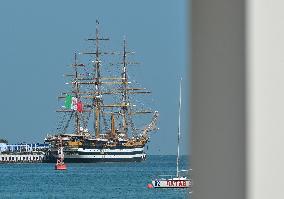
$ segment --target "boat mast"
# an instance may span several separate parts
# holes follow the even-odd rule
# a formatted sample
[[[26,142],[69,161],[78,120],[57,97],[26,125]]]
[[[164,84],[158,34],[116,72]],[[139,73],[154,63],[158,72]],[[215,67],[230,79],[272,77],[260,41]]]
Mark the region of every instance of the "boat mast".
[[[122,78],[123,87],[122,98],[122,104],[125,105],[126,105],[127,101],[127,81],[128,83],[127,75],[127,71],[126,64],[127,66],[126,59],[126,41],[124,37],[123,44],[123,61]],[[128,132],[127,123],[126,114],[127,110],[127,106],[123,106],[121,107],[122,111],[122,116],[123,120],[122,124],[124,132],[127,137],[127,130]]]
[[[75,77],[74,79],[75,85],[73,84],[75,88],[74,91],[76,99],[79,100],[79,94],[78,96],[79,90],[78,78],[78,74],[77,65],[78,67],[77,60],[77,55],[75,52],[74,59],[74,66],[73,64],[75,71]],[[76,134],[80,134],[80,125],[79,114],[78,112],[74,110],[75,112],[75,118],[76,130]]]
[[[180,135],[180,128],[181,112],[181,87],[182,77],[180,80],[179,98],[179,112],[178,127],[178,133],[177,142],[178,140],[177,145],[177,172],[176,174],[178,178],[179,176],[179,151]]]
[[[96,20],[96,37],[87,39],[87,40],[91,41],[95,41],[96,47],[96,51],[93,53],[82,53],[85,54],[95,54],[94,69],[94,76],[93,76],[95,88],[95,95],[93,99],[94,115],[94,126],[95,134],[96,138],[99,138],[100,134],[100,116],[102,100],[102,95],[100,87],[101,83],[100,78],[101,80],[100,70],[101,60],[100,62],[99,56],[101,53],[99,50],[99,41],[102,40],[110,40],[107,38],[100,38],[99,36],[99,32],[98,25],[99,27],[99,22],[100,21]]]
[[[134,123],[131,117],[126,117],[135,114],[142,114],[149,113],[149,111],[139,111],[133,112],[132,108],[130,108],[134,105],[129,101],[129,97],[128,99],[129,94],[148,94],[152,92],[146,91],[138,91],[140,90],[144,90],[144,88],[131,88],[127,85],[130,83],[128,77],[127,72],[127,67],[128,65],[132,65],[139,64],[138,62],[131,62],[127,61],[127,56],[135,53],[131,51],[127,51],[126,46],[127,48],[126,40],[124,36],[123,43],[123,52],[122,67],[121,78],[122,82],[121,89],[122,97],[121,110],[120,112],[122,116],[122,127],[126,137],[128,137],[128,126],[130,125],[132,129],[132,138],[134,135],[134,131],[136,131],[134,124]]]
[[[72,91],[70,92],[61,92],[62,96],[59,96],[58,99],[66,99],[66,95],[71,94],[73,95],[74,94],[76,99],[79,101],[80,99],[80,84],[79,80],[78,67],[83,66],[85,65],[81,64],[78,64],[77,59],[77,53],[75,53],[74,56],[74,63],[70,64],[73,68],[75,73],[69,74],[65,74],[65,76],[69,77],[73,77],[71,84],[72,84]],[[66,124],[64,128],[64,132],[65,132],[69,125],[69,123],[74,115],[75,123],[75,132],[76,134],[80,134],[80,116],[77,110],[71,109],[58,109],[60,110],[56,110],[56,112],[65,112],[63,113],[71,112],[70,118],[69,119]],[[70,84],[68,83],[67,83],[65,84]]]
[[[94,98],[95,112],[94,117],[95,115],[95,132],[96,138],[98,138],[100,134],[100,95],[101,97],[100,90],[100,70],[99,53],[99,38],[98,25],[99,23],[97,19],[96,22],[96,45],[95,62],[95,66],[94,70],[95,74],[94,81],[95,79],[95,90],[97,94]]]

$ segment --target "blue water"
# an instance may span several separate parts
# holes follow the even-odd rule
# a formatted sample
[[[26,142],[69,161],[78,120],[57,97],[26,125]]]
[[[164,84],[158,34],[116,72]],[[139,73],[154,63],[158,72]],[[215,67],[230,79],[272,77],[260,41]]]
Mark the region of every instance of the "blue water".
[[[148,189],[147,186],[155,176],[163,174],[175,174],[176,164],[176,156],[148,156],[147,160],[139,163],[101,163],[75,164],[68,163],[68,171],[58,171],[54,170],[54,164],[39,163],[37,164],[0,164],[0,198],[77,198],[165,198],[189,198],[188,189]],[[181,164],[183,169],[188,168],[188,157],[181,157]]]

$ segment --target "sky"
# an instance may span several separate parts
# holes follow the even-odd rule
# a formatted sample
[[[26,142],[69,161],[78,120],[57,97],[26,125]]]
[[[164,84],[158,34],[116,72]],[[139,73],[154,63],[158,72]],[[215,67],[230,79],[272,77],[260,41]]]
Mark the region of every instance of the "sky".
[[[0,102],[2,106],[0,117],[0,138],[5,138],[11,143],[25,142],[30,143],[42,143],[45,136],[56,128],[58,116],[55,110],[62,106],[56,97],[64,90],[66,81],[63,76],[68,70],[68,64],[72,64],[74,52],[78,52],[86,46],[85,39],[95,34],[95,22],[97,18],[100,22],[100,27],[102,34],[111,39],[112,47],[120,49],[125,36],[127,40],[128,47],[136,52],[134,60],[139,62],[135,76],[136,80],[143,86],[152,91],[153,109],[158,110],[160,114],[158,125],[159,131],[151,135],[151,139],[148,149],[148,154],[176,154],[178,117],[179,78],[183,77],[182,99],[181,142],[181,153],[186,155],[189,144],[189,82],[188,65],[189,61],[188,52],[188,38],[187,17],[188,13],[186,0],[145,0],[141,1],[135,0],[127,0],[119,1],[115,0],[95,1],[88,0],[82,1],[53,0],[40,2],[35,0],[19,1],[12,0],[1,2],[0,11],[0,66],[1,70],[0,87],[1,93]]]

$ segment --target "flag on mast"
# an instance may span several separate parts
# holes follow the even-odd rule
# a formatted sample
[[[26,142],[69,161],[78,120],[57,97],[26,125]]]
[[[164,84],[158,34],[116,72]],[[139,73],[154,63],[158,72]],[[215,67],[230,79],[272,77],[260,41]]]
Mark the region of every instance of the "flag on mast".
[[[65,108],[70,109],[71,109],[72,97],[71,95],[66,95],[65,102]]]
[[[66,95],[65,102],[65,108],[67,109],[71,109],[76,111],[77,110],[79,112],[83,112],[83,104],[82,102],[77,99],[79,98],[73,97],[70,95]]]

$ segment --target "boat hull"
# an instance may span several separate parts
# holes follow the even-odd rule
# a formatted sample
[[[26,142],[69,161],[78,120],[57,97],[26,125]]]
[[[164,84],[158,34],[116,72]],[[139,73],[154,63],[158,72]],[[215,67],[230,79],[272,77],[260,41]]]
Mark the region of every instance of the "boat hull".
[[[144,160],[145,159],[139,158],[115,158],[117,159],[109,158],[83,158],[77,157],[79,158],[65,158],[64,162],[65,161],[67,163],[91,163],[108,162],[140,162]],[[45,160],[44,163],[56,163],[56,158],[50,158],[52,159]]]
[[[109,162],[138,162],[142,161],[146,159],[146,155],[143,150],[145,149],[143,148],[121,149],[84,149],[80,148],[76,150],[68,150],[64,151],[64,162],[69,163],[88,163]],[[57,150],[50,150],[46,155],[44,162],[49,163],[56,163],[58,156]]]

